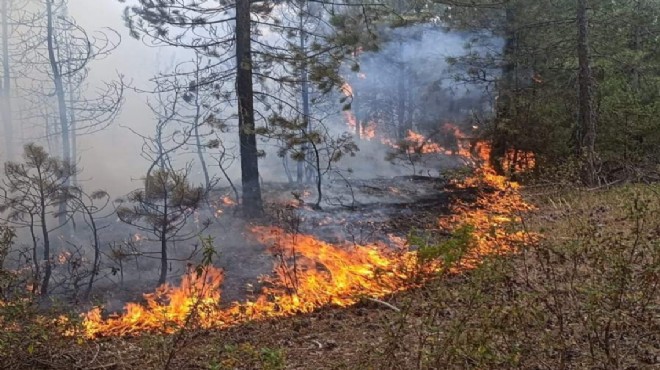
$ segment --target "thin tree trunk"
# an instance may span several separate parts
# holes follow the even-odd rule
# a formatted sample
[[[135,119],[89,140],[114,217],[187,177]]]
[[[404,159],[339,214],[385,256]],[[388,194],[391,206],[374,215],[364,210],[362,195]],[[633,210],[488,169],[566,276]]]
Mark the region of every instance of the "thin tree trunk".
[[[495,134],[493,138],[490,162],[497,173],[504,173],[504,169],[502,165],[502,161],[508,149],[507,130],[501,127],[502,124],[512,119],[514,114],[513,110],[517,79],[516,56],[516,46],[517,42],[516,27],[516,15],[513,5],[507,5],[505,12],[506,19],[503,54],[502,76],[498,84],[498,98],[496,104]]]
[[[2,122],[4,130],[5,150],[6,160],[13,160],[14,155],[13,151],[14,147],[13,139],[13,126],[12,117],[11,96],[10,77],[11,79],[9,60],[9,17],[8,0],[2,0],[0,20],[2,23],[1,33],[2,31],[2,63],[3,67],[2,72],[3,77],[0,92],[0,118]]]
[[[204,156],[203,149],[199,132],[199,124],[201,112],[201,104],[199,94],[199,89],[195,93],[195,109],[194,123],[194,132],[196,143],[197,153],[203,173],[205,182],[205,188],[210,191],[211,183],[210,178],[206,161]],[[199,74],[200,72],[200,60],[197,56],[196,69],[196,82],[199,86],[200,78]]]
[[[161,268],[160,275],[158,283],[160,285],[164,284],[167,280],[168,257],[167,244],[167,240],[165,226],[161,231]]]
[[[41,179],[41,173],[39,173],[39,179],[40,183],[39,186],[40,208],[40,219],[44,250],[43,249],[44,270],[44,274],[41,287],[41,297],[48,297],[49,282],[51,277],[52,269],[50,257],[51,258],[49,233],[47,225],[45,197],[46,197],[45,190],[43,187],[43,179]]]
[[[77,153],[77,141],[76,124],[76,120],[75,111],[73,106],[74,98],[73,86],[70,77],[68,82],[69,94],[69,101],[70,106],[68,110],[69,111],[69,115],[71,134],[71,155],[72,165],[78,162]],[[75,170],[71,176],[72,180],[72,185],[77,186],[78,185],[77,174]]]
[[[62,75],[56,55],[55,50],[55,39],[53,17],[52,0],[46,0],[47,20],[47,42],[49,62],[55,89],[55,94],[57,99],[60,124],[60,134],[62,141],[62,159],[67,163],[71,163],[71,150],[70,137],[64,86]],[[59,221],[61,226],[65,222],[66,202],[62,201],[60,204],[59,214],[60,213]],[[63,185],[66,187],[70,184],[68,177]]]
[[[307,62],[303,59],[301,71],[301,79],[302,83],[301,88],[301,92],[303,111],[303,122],[306,132],[310,132],[311,131],[309,115],[310,115],[309,93]],[[301,150],[305,159],[297,161],[297,181],[299,184],[303,182],[304,174],[304,166],[306,162],[308,153],[307,143],[302,143]],[[300,15],[300,43],[301,53],[306,56],[306,37],[307,35],[304,28],[304,14],[301,10]]]
[[[258,153],[256,139],[252,72],[251,35],[250,0],[236,0],[236,49],[237,71],[238,118],[242,179],[242,204],[245,217],[252,218],[261,216],[263,212],[263,207],[260,188],[258,162]]]
[[[89,218],[92,231],[93,235],[94,246],[94,259],[90,278],[87,285],[87,289],[85,293],[85,298],[88,299],[92,291],[93,285],[95,279],[98,274],[100,262],[100,243],[98,235],[98,229],[91,211],[87,208],[85,208],[85,212],[86,212]]]
[[[65,96],[64,84],[58,61],[56,57],[55,48],[55,39],[53,19],[54,16],[52,6],[52,0],[47,0],[47,41],[49,62],[55,89],[55,94],[57,99],[60,124],[60,135],[62,139],[62,157],[64,161],[70,162],[71,147],[70,143],[69,126]]]
[[[594,186],[598,183],[595,165],[595,155],[596,126],[593,107],[593,80],[590,62],[589,40],[588,7],[587,0],[577,0],[577,12],[578,46],[577,50],[579,67],[579,74],[578,78],[579,90],[579,104],[578,126],[582,134],[580,152],[584,159],[583,168],[583,180],[586,185]]]
[[[159,280],[158,284],[161,285],[165,283],[167,279],[168,258],[167,243],[167,231],[168,205],[168,201],[169,195],[167,191],[165,191],[164,194],[163,219],[163,225],[160,232],[161,252],[161,268]],[[163,181],[163,185],[166,186],[167,181]]]
[[[406,96],[405,75],[406,65],[404,59],[405,57],[403,51],[403,42],[399,42],[399,55],[400,59],[399,66],[397,86],[397,95],[398,99],[397,112],[397,126],[400,140],[404,140],[407,136],[408,132],[411,128],[407,127],[405,118],[406,114]]]
[[[31,237],[32,243],[32,256],[34,267],[34,274],[33,276],[34,280],[32,284],[32,294],[37,294],[37,289],[39,285],[39,281],[41,278],[40,267],[38,255],[38,245],[36,233],[35,228],[35,222],[34,215],[30,212],[30,220],[29,229]]]
[[[320,160],[320,155],[318,146],[313,141],[309,141],[312,147],[315,155],[315,166],[317,178],[316,177],[317,199],[312,208],[319,210],[321,209],[322,195],[322,171],[320,165],[321,165]]]

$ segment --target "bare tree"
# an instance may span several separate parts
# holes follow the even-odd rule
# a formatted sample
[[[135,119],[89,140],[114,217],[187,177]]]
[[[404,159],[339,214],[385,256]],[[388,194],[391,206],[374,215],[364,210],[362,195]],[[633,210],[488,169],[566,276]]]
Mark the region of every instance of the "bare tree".
[[[18,28],[16,44],[21,47],[14,65],[21,82],[22,97],[32,104],[34,110],[26,113],[28,117],[48,116],[47,120],[39,119],[46,124],[44,135],[50,141],[56,134],[60,147],[59,151],[63,160],[75,163],[78,157],[76,142],[79,135],[94,133],[107,127],[119,113],[123,100],[124,84],[120,75],[116,81],[107,82],[91,91],[86,81],[93,62],[104,58],[114,51],[121,41],[120,34],[109,28],[89,33],[68,15],[68,0],[40,0],[17,15],[15,22]]]

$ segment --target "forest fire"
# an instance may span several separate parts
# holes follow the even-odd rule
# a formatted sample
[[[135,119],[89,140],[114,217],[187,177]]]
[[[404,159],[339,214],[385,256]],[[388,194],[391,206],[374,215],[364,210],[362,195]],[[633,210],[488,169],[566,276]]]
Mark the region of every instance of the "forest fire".
[[[459,201],[452,204],[450,216],[439,220],[440,227],[449,228],[456,225],[470,225],[474,228],[475,246],[463,264],[466,269],[475,267],[483,256],[495,253],[504,253],[513,251],[520,243],[537,239],[537,235],[522,231],[510,232],[506,230],[507,224],[520,223],[520,213],[532,210],[533,206],[524,201],[518,190],[520,184],[508,180],[505,176],[498,175],[489,161],[491,152],[490,144],[481,142],[472,149],[480,163],[474,175],[463,180],[454,182],[456,186],[463,188],[477,188],[487,190],[482,192],[474,205]]]
[[[409,130],[405,141],[412,146],[408,149],[412,151],[419,150],[422,154],[439,153],[452,154],[450,150],[445,149],[436,143],[432,142],[428,139],[422,135],[411,130]]]
[[[220,296],[223,277],[222,271],[212,266],[190,272],[184,276],[180,287],[165,285],[158,288],[155,293],[145,294],[146,305],[131,303],[126,305],[124,314],[103,319],[100,308],[94,309],[85,315],[84,325],[85,335],[91,337],[113,335],[130,335],[148,331],[171,333],[191,322],[202,328],[221,328],[247,321],[305,313],[330,304],[345,307],[356,303],[362,296],[379,297],[411,287],[406,283],[416,271],[415,256],[400,249],[393,251],[378,245],[353,247],[349,250],[321,241],[309,235],[292,235],[271,227],[256,227],[251,230],[259,241],[272,245],[271,252],[277,257],[274,276],[262,279],[266,286],[256,300],[243,303],[236,302],[225,308],[220,306]]]
[[[536,158],[534,154],[535,153],[512,149],[509,149],[503,159],[502,166],[504,169],[510,173],[519,173],[531,170],[536,167]]]
[[[199,318],[201,323],[210,322],[216,306],[220,299],[220,289],[223,279],[222,271],[212,267],[189,272],[182,279],[180,286],[174,287],[167,284],[161,286],[153,293],[145,294],[146,305],[128,303],[125,307],[125,313],[120,316],[103,319],[99,308],[93,309],[85,315],[83,326],[87,336],[103,335],[123,335],[149,331],[159,331],[170,333],[175,331],[189,320],[191,312],[195,311]]]
[[[272,275],[262,278],[263,287],[256,299],[221,306],[220,295],[223,276],[222,271],[211,266],[189,272],[178,287],[163,285],[153,293],[145,295],[146,304],[127,303],[124,314],[104,318],[100,308],[93,309],[84,317],[84,335],[91,337],[119,335],[136,335],[143,332],[174,332],[185,326],[220,329],[251,320],[259,320],[310,312],[324,306],[331,305],[343,307],[353,305],[365,297],[377,299],[398,291],[409,289],[432,277],[439,266],[437,262],[421,262],[416,251],[408,251],[400,241],[397,249],[381,245],[337,245],[322,241],[310,235],[290,234],[276,227],[257,226],[249,231],[260,242],[269,246],[275,262]],[[489,145],[482,143],[472,150],[478,157],[471,160],[481,163],[474,176],[454,183],[457,188],[473,187],[483,190],[475,205],[458,201],[452,205],[452,214],[437,221],[442,228],[450,230],[466,225],[472,227],[474,244],[459,269],[474,268],[485,255],[501,253],[515,249],[516,244],[529,236],[520,232],[509,232],[507,225],[518,220],[517,213],[531,209],[517,192],[518,185],[497,174],[488,163]],[[434,150],[444,150],[438,145]]]

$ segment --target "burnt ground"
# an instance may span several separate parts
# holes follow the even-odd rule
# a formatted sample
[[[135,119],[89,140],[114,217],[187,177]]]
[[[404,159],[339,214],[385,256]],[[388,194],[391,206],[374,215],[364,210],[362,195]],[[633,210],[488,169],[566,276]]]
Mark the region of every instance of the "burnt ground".
[[[267,206],[267,219],[261,222],[266,225],[275,225],[289,231],[312,235],[320,240],[339,245],[361,245],[378,243],[398,247],[412,229],[437,230],[438,215],[448,214],[454,193],[453,189],[448,189],[445,179],[422,176],[399,176],[395,177],[364,180],[352,180],[348,183],[342,179],[324,185],[324,201],[320,210],[313,207],[316,196],[313,185],[301,187],[287,184],[263,184],[263,191]],[[273,261],[265,247],[254,242],[247,232],[237,242],[235,234],[218,234],[216,241],[220,254],[217,262],[225,271],[225,281],[223,287],[223,301],[228,302],[245,298],[245,294],[257,288],[258,276],[272,273]],[[245,230],[249,227],[231,216],[232,225],[224,227],[211,226],[210,231],[241,228]]]
[[[435,230],[442,232],[437,226],[438,216],[449,213],[448,207],[454,196],[466,197],[470,195],[457,192],[449,186],[444,178],[415,175],[385,177],[370,179],[349,179],[337,178],[324,183],[324,200],[319,210],[312,206],[316,198],[315,186],[311,184],[303,186],[285,183],[266,183],[262,185],[263,197],[266,204],[266,217],[256,224],[278,226],[286,230],[312,235],[319,239],[338,245],[360,245],[377,243],[399,247],[409,232],[414,229]],[[228,303],[249,298],[252,293],[258,293],[260,276],[272,274],[274,260],[266,246],[257,241],[249,230],[251,226],[240,217],[236,206],[222,203],[222,198],[233,195],[230,189],[220,189],[211,195],[212,204],[199,211],[191,221],[191,227],[199,228],[202,236],[212,236],[217,254],[212,262],[225,271],[222,301]],[[69,298],[68,289],[63,285],[62,301],[74,303],[86,311],[92,304],[104,306],[106,312],[120,312],[126,302],[141,302],[144,294],[155,290],[159,270],[158,243],[149,240],[149,235],[110,218],[101,234],[104,253],[101,264],[102,270],[90,303],[86,305]],[[189,267],[199,262],[201,249],[198,237],[170,245],[171,264],[168,273],[170,283],[176,284]],[[69,273],[67,265],[56,266],[55,273],[64,276]],[[77,234],[77,244],[85,244],[88,236]],[[201,226],[205,220],[211,221],[206,230]],[[123,258],[117,258],[118,252],[127,253]],[[83,253],[90,259],[91,250]]]
[[[286,183],[262,183],[262,189],[268,215],[258,224],[278,226],[286,230],[312,235],[327,242],[342,245],[379,243],[399,247],[408,233],[413,229],[436,230],[442,233],[437,224],[439,215],[446,214],[454,196],[466,197],[470,194],[458,194],[439,174],[434,177],[423,175],[402,175],[400,170],[387,177],[361,178],[356,173],[368,174],[365,168],[347,175],[331,177],[324,181],[321,209],[312,207],[317,197],[314,184],[299,185]],[[141,302],[145,293],[151,292],[156,288],[159,270],[159,245],[146,233],[119,222],[116,217],[103,220],[101,273],[96,283],[92,298],[87,304],[72,293],[69,264],[55,266],[54,276],[61,281],[61,293],[55,297],[66,304],[72,303],[84,311],[94,305],[104,306],[106,312],[120,312],[126,302]],[[210,198],[212,204],[202,209],[191,219],[190,228],[197,228],[203,236],[212,236],[217,254],[212,262],[225,271],[222,300],[227,303],[248,298],[259,291],[259,277],[273,273],[273,258],[265,246],[258,242],[249,230],[252,225],[248,224],[238,215],[236,206],[221,202],[224,197],[234,197],[230,188],[216,190]],[[170,245],[169,281],[176,285],[189,268],[200,261],[201,248],[199,238],[193,238]],[[89,245],[90,236],[77,231],[72,235],[75,245]],[[91,259],[92,251],[83,249],[80,254],[85,259]],[[450,167],[445,157],[443,162],[435,165]],[[203,229],[204,220],[210,220],[209,228]],[[296,225],[291,225],[291,218],[296,220]]]

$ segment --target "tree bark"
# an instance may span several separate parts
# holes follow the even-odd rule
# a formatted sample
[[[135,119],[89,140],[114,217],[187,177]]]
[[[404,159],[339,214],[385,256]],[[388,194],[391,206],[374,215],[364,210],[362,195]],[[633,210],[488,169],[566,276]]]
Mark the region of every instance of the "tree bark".
[[[13,150],[14,145],[13,140],[13,127],[11,105],[10,71],[9,60],[9,15],[8,0],[2,0],[0,19],[2,26],[1,30],[2,34],[1,43],[2,41],[2,82],[0,90],[0,118],[4,127],[5,150],[6,160],[13,160],[14,155]]]
[[[596,159],[595,147],[596,135],[596,125],[593,107],[593,79],[591,67],[589,44],[588,0],[577,0],[577,20],[578,36],[577,49],[579,68],[578,83],[579,87],[578,102],[579,107],[578,120],[578,128],[582,134],[580,145],[580,153],[583,158],[583,181],[586,185],[595,186],[598,182],[595,163]]]
[[[85,298],[87,299],[90,297],[93,286],[95,279],[98,274],[100,265],[100,242],[98,234],[98,229],[94,217],[93,213],[88,208],[84,208],[86,213],[89,218],[90,225],[93,236],[94,258],[93,262],[92,269],[85,294]]]
[[[242,179],[242,203],[244,215],[249,218],[253,218],[261,216],[263,212],[263,207],[259,180],[258,153],[256,140],[253,89],[252,68],[250,0],[236,0],[236,46],[238,106],[239,110],[238,118]]]

